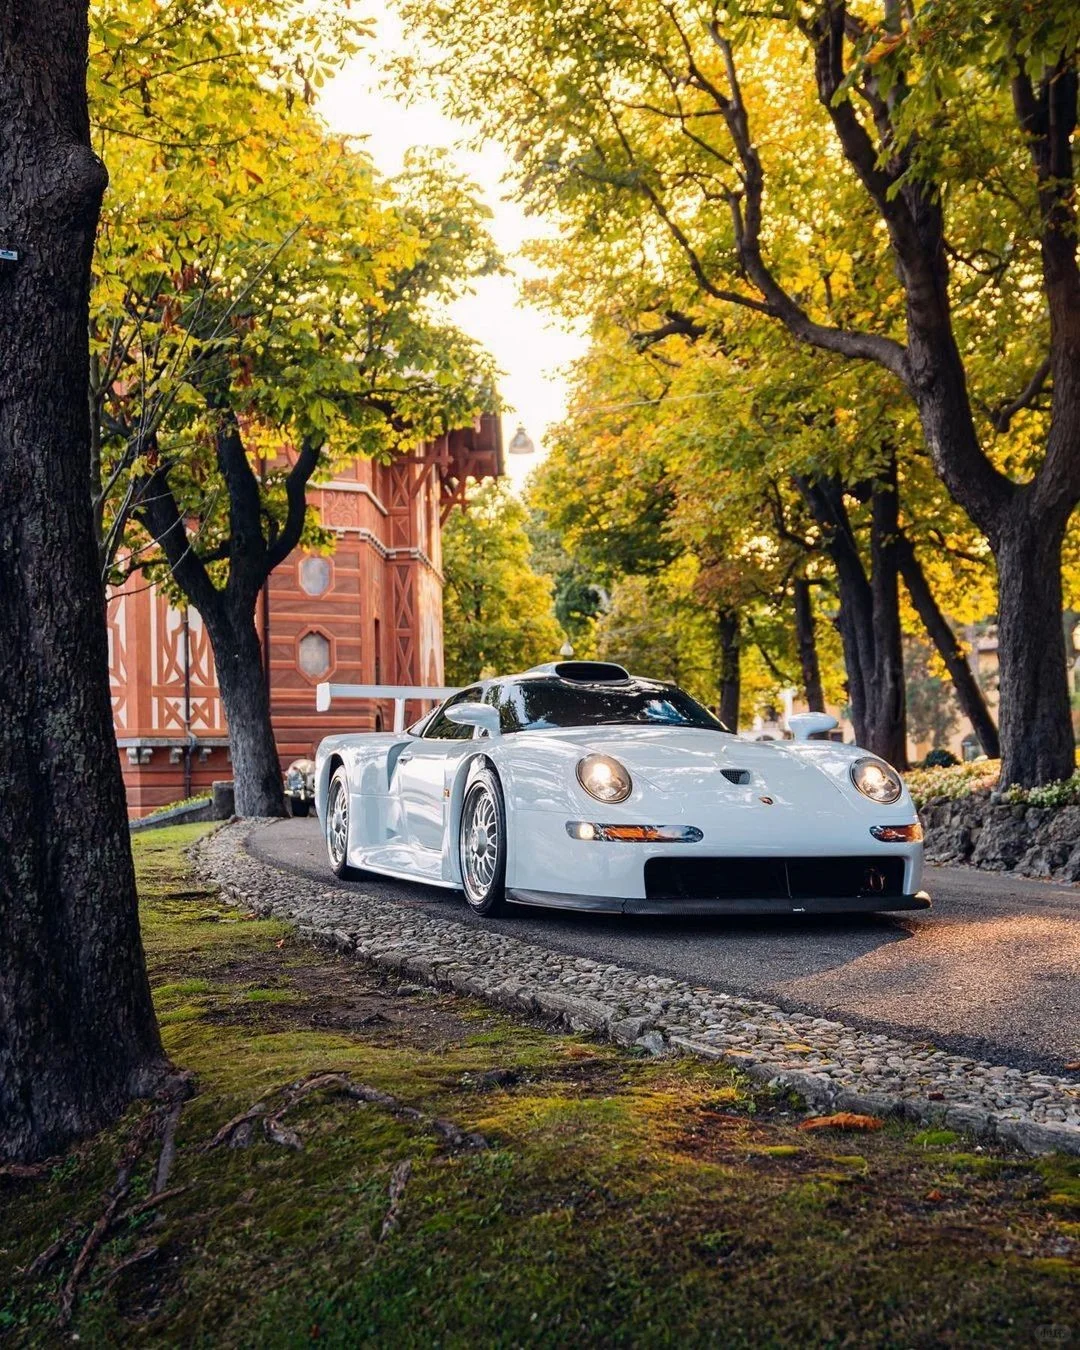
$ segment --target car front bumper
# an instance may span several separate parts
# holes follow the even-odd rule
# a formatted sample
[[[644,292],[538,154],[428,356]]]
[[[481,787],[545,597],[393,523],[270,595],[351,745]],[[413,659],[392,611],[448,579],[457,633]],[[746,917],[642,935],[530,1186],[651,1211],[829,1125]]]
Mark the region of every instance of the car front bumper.
[[[713,898],[709,899],[614,897],[508,888],[505,897],[512,904],[598,913],[656,916],[662,915],[723,917],[730,916],[790,916],[831,914],[836,915],[904,911],[923,911],[931,908],[931,899],[925,891],[899,896],[807,897],[790,898],[764,897]]]

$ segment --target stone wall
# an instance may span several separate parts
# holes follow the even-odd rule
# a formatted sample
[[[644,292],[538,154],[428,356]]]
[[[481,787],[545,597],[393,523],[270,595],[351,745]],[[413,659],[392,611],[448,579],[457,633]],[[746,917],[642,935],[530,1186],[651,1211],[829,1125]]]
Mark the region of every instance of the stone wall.
[[[959,800],[933,798],[919,809],[926,834],[926,854],[928,861],[952,864],[961,863],[991,871],[1012,871],[1022,875],[1074,882],[1080,881],[1080,806],[1043,808],[995,801],[985,792]]]

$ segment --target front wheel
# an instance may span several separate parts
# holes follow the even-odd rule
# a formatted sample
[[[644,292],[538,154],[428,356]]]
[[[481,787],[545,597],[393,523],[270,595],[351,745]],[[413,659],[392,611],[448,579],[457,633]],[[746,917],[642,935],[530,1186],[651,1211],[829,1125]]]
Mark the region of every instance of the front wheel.
[[[506,839],[506,821],[502,790],[497,776],[486,767],[478,772],[466,789],[459,829],[459,856],[464,894],[468,904],[477,914],[494,915],[502,911],[505,905]]]
[[[292,817],[306,817],[310,814],[311,805],[310,801],[293,797],[289,799],[290,810]]]
[[[343,879],[352,874],[347,862],[349,835],[349,785],[347,772],[343,766],[336,770],[331,780],[327,797],[325,835],[330,866],[336,876]]]

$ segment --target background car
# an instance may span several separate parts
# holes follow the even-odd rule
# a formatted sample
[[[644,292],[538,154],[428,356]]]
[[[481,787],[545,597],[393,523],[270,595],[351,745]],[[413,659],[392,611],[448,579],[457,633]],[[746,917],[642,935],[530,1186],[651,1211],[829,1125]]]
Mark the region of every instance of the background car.
[[[309,758],[301,758],[290,763],[284,777],[284,792],[287,806],[294,817],[307,817],[314,806],[315,794],[315,761]]]

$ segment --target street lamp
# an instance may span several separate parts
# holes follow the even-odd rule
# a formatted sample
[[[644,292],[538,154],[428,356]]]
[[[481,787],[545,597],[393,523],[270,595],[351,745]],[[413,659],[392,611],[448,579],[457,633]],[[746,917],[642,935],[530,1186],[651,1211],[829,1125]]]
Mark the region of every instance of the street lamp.
[[[535,444],[527,434],[523,425],[519,423],[516,431],[508,446],[508,452],[513,455],[529,455],[535,453]]]

